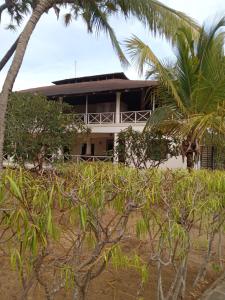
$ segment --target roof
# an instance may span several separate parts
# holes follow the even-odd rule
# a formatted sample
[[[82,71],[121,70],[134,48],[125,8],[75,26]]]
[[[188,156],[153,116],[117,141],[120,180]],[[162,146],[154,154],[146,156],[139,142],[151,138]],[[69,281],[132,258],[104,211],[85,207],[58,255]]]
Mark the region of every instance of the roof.
[[[113,73],[105,74],[90,76],[81,77],[66,79],[52,82],[52,83],[57,85],[61,84],[78,83],[82,82],[97,81],[103,80],[116,79],[122,79],[129,80],[123,72],[118,72],[120,73]]]
[[[58,96],[79,95],[84,95],[114,91],[136,90],[138,89],[147,88],[158,85],[157,81],[141,80],[135,80],[113,79],[107,79],[109,80],[90,81],[88,82],[72,83],[56,85],[42,87],[29,89],[20,91],[18,92],[31,93],[38,93],[50,97]]]

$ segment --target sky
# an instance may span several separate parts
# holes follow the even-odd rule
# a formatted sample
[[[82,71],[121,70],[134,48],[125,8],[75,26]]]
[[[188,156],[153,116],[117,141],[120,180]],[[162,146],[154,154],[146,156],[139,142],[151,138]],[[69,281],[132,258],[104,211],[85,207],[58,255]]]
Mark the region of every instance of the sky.
[[[124,72],[131,79],[141,79],[134,67],[123,69],[118,58],[112,48],[109,38],[102,33],[98,36],[88,34],[82,21],[78,21],[71,23],[69,27],[65,27],[61,18],[57,19],[53,11],[42,17],[35,30],[29,43],[21,69],[14,85],[14,90],[17,90],[41,86],[50,85],[52,81],[68,78],[116,72]],[[173,54],[171,46],[165,41],[161,39],[153,37],[137,20],[133,19],[126,22],[124,20],[113,18],[111,23],[119,40],[122,42],[127,38],[134,34],[150,45],[156,55],[161,58],[172,58]],[[201,24],[207,19],[216,15],[220,15],[225,14],[225,0],[162,0],[163,3],[173,8],[184,12]],[[16,38],[22,28],[18,28],[16,32],[5,29],[9,21],[7,16],[3,14],[0,26],[0,57],[2,57]],[[4,70],[0,72],[0,88],[1,88],[5,78],[10,63],[8,63]],[[4,0],[0,0],[1,5]]]

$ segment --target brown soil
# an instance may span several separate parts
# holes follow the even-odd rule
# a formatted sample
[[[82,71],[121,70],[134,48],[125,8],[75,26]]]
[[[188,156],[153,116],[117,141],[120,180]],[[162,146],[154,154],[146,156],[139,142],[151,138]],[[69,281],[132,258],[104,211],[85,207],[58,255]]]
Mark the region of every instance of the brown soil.
[[[91,282],[87,297],[87,300],[138,300],[137,293],[139,289],[141,280],[140,275],[135,270],[128,268],[125,270],[117,270],[110,265],[101,275]],[[196,228],[192,233],[195,237],[196,245],[192,245],[192,249],[194,249],[190,255],[188,266],[187,283],[187,295],[185,300],[199,299],[199,296],[220,276],[219,272],[213,269],[212,265],[209,265],[205,279],[194,291],[192,288],[193,281],[203,260],[206,251],[204,239],[198,238],[198,229]],[[16,272],[12,270],[9,259],[4,256],[0,249],[0,300],[21,300],[21,283]],[[136,229],[135,224],[138,216],[134,215],[130,219],[126,239],[123,243],[123,251],[128,254],[134,251],[145,261],[148,261],[150,247],[148,242],[138,240],[135,236]],[[151,266],[149,274],[149,280],[145,285],[142,293],[138,296],[145,300],[153,300],[157,299],[156,290],[157,275],[155,266]],[[28,300],[42,300],[46,298],[42,287],[36,285],[29,293]],[[168,267],[163,270],[163,277],[164,289],[168,290],[174,275],[173,269]],[[55,296],[55,300],[68,300],[73,299],[72,293],[62,288]],[[51,256],[54,257],[54,254],[61,251],[52,244]],[[225,239],[222,241],[223,253],[225,253]],[[51,277],[46,274],[46,280]],[[111,216],[109,211],[106,217]],[[64,248],[66,241],[63,241]]]
[[[137,299],[137,291],[139,287],[140,277],[138,273],[132,269],[122,270],[116,270],[110,265],[97,279],[92,282],[88,294],[87,300],[123,300],[125,299],[130,300]],[[9,262],[5,257],[1,257],[0,282],[0,300],[15,300],[20,299],[20,283],[16,273],[12,271]],[[187,284],[189,292],[186,298],[187,300],[198,299],[199,295],[219,276],[220,273],[213,271],[212,267],[209,271],[205,282],[194,291],[190,290],[190,286],[196,273],[201,261],[198,250],[198,252],[192,254],[189,263],[190,267],[189,267]],[[141,242],[134,238],[129,238],[124,244],[124,250],[128,253],[135,249],[140,254],[142,258],[146,259],[148,255],[148,246],[146,242]],[[143,293],[141,296],[145,299],[152,300],[156,300],[156,271],[153,266],[150,270],[150,275],[149,282],[145,285]],[[29,295],[29,300],[41,300],[45,298],[43,291],[40,287],[36,286]],[[55,297],[56,300],[68,299],[72,299],[72,294],[62,289]],[[165,288],[169,287],[170,282],[173,275],[173,270],[164,270],[164,276]]]

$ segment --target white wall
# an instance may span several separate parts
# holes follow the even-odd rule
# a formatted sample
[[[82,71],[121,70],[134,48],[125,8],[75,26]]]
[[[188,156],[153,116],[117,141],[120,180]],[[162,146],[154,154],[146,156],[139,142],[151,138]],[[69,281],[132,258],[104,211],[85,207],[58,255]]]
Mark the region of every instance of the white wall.
[[[80,155],[81,153],[81,148],[83,143],[88,143],[96,145],[95,146],[95,155],[97,156],[101,156],[106,155],[106,148],[107,140],[112,139],[113,139],[113,135],[109,134],[90,134],[86,139],[85,137],[76,139],[72,148],[72,152],[70,153],[73,155]]]
[[[145,127],[145,123],[138,123],[134,124],[128,123],[120,123],[118,124],[96,124],[91,125],[89,124],[88,126],[91,130],[92,133],[118,133],[122,130],[124,130],[130,126],[132,126],[133,129],[139,131],[143,131],[144,127]]]
[[[169,168],[170,169],[178,169],[176,168],[186,169],[186,162],[182,160],[182,156],[178,156],[177,158],[175,157],[170,158],[170,159],[160,166],[160,168],[165,169]]]

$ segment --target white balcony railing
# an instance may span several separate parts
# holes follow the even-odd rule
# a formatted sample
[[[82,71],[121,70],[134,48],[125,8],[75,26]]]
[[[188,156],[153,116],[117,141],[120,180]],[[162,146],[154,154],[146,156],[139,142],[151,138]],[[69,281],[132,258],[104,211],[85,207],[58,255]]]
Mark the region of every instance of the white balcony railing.
[[[126,112],[121,112],[120,115],[120,122],[123,123],[140,123],[147,122],[147,121],[151,115],[151,111],[130,111]]]
[[[64,157],[67,158],[65,159],[71,160],[75,162],[110,162],[114,159],[113,158],[112,156],[99,156],[83,155],[69,155]]]
[[[111,123],[115,123],[115,113],[113,112],[106,112],[102,113],[91,113],[87,114],[87,120],[88,124],[102,124]]]
[[[114,112],[105,112],[101,113],[92,113],[84,114],[86,113],[76,114],[74,116],[74,120],[86,124],[111,124],[116,123],[116,113]],[[151,115],[151,111],[145,111],[147,110],[143,111],[132,111],[122,112],[121,111],[119,121],[120,119],[120,123],[143,123],[147,122],[147,121]]]

